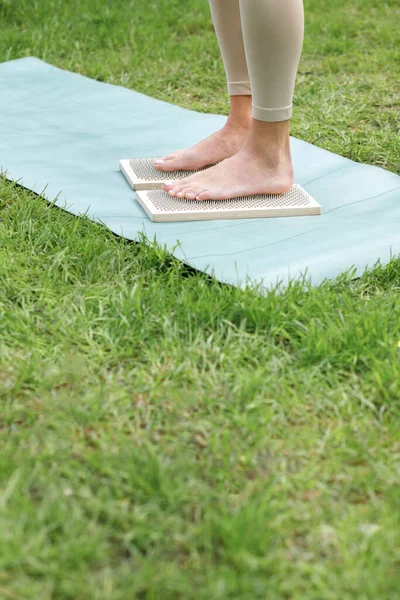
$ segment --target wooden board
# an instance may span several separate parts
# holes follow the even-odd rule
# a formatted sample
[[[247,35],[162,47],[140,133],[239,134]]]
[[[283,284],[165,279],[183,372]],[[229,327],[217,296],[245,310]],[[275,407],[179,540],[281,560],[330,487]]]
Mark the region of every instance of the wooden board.
[[[139,158],[135,159],[124,159],[119,162],[120,169],[133,189],[138,190],[161,189],[162,184],[178,179],[182,179],[191,175],[197,172],[202,171],[208,168],[212,165],[193,171],[184,171],[180,170],[166,173],[155,168],[154,164],[155,158]]]
[[[290,190],[282,194],[266,194],[242,197],[226,200],[205,200],[207,201],[181,199],[171,196],[163,190],[139,190],[136,194],[137,201],[152,221],[160,222],[231,219],[269,218],[274,217],[304,216],[321,215],[321,207],[300,185],[294,184]]]

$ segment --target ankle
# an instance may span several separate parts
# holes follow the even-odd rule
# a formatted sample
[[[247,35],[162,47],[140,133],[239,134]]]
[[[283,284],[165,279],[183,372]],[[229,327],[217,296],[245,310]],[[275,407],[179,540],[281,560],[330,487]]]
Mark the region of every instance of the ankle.
[[[226,125],[229,128],[250,130],[252,125],[252,96],[230,96],[230,110]]]
[[[290,149],[285,145],[279,144],[281,145],[270,144],[265,141],[261,145],[259,141],[255,142],[250,137],[243,149],[248,151],[260,164],[266,167],[275,169],[280,168],[288,169],[293,171],[293,164]]]
[[[229,135],[236,135],[245,136],[246,138],[250,135],[251,129],[251,121],[250,123],[245,120],[232,119],[228,118],[222,130]]]
[[[258,155],[265,156],[273,155],[281,158],[285,158],[291,155],[290,144],[290,139],[279,141],[274,140],[270,140],[266,138],[261,139],[253,137],[250,132],[246,146],[253,152]]]
[[[270,123],[253,120],[252,127],[248,140],[247,146],[251,152],[260,157],[269,160],[273,158],[275,162],[279,163],[283,161],[291,160],[290,139],[290,132],[289,122]]]

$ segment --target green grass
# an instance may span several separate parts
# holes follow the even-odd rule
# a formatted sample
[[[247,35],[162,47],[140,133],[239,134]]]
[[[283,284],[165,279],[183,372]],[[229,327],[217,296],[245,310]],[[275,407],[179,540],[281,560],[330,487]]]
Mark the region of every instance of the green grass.
[[[313,289],[295,282],[287,290],[261,295],[255,286],[242,291],[189,271],[155,244],[129,244],[84,218],[76,219],[0,177],[0,598],[38,600],[213,599],[274,600],[399,600],[400,555],[400,438],[400,259],[376,267],[354,282],[350,273]],[[33,54],[57,65],[203,111],[226,113],[225,82],[205,0],[163,0],[143,2],[0,1],[0,61]],[[306,38],[296,91],[292,134],[347,157],[400,172],[398,78],[400,9],[397,1],[358,0],[306,0]]]

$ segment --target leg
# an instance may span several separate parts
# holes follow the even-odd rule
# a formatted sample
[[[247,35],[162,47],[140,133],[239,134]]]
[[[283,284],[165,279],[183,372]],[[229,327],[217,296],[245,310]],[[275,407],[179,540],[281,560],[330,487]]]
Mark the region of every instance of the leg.
[[[297,71],[302,48],[304,31],[304,23],[303,4],[302,0],[240,0],[240,4],[243,33],[253,95],[253,118],[265,122],[278,122],[290,119],[292,115],[292,102]]]
[[[210,0],[210,6],[215,29],[226,73],[231,106],[227,122],[223,128],[188,150],[180,150],[155,162],[155,166],[159,169],[166,172],[181,169],[194,170],[210,164],[219,162],[236,154],[246,141],[251,127],[251,93],[243,40],[239,0]]]
[[[209,0],[211,12],[221,54],[223,61],[226,74],[228,90],[230,96],[251,96],[251,88],[245,52],[244,44],[239,0]]]
[[[304,29],[304,17],[302,0],[240,0],[243,35],[252,91],[252,125],[249,137],[245,145],[237,154],[204,172],[197,174],[163,187],[169,192],[180,197],[206,199],[221,199],[263,193],[281,193],[289,189],[293,184],[294,177],[290,149],[290,122],[295,81],[302,48]]]

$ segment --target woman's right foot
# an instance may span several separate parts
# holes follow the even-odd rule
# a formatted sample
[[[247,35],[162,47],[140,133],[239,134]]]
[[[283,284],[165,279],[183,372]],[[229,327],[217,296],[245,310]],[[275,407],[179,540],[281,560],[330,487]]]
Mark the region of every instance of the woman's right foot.
[[[189,149],[183,150],[179,150],[173,153],[155,161],[155,167],[161,171],[168,172],[179,170],[196,170],[206,166],[218,163],[236,154],[243,147],[247,140],[251,129],[251,118],[249,122],[245,121],[238,124],[232,124],[228,121],[222,129],[216,132]]]

